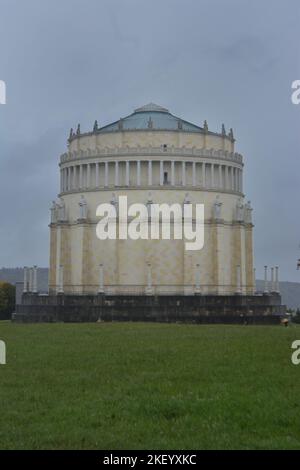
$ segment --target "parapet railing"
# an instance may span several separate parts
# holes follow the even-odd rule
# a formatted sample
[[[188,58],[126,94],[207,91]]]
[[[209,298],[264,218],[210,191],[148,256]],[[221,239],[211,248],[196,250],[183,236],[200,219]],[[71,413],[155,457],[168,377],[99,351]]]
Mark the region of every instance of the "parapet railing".
[[[158,285],[154,284],[150,285],[119,285],[106,285],[100,288],[98,285],[64,285],[63,287],[58,285],[50,285],[50,293],[59,293],[67,295],[93,295],[100,293],[107,295],[143,295],[147,294],[152,295],[191,295],[195,294],[212,295],[229,295],[251,293],[261,294],[256,291],[253,285],[242,285],[238,288],[232,285],[211,285],[211,284],[196,286],[198,285]]]
[[[161,155],[170,156],[176,156],[183,157],[181,156],[194,157],[206,157],[231,161],[242,164],[243,158],[241,154],[224,150],[217,150],[213,149],[190,147],[192,148],[168,146],[167,148],[162,146],[158,147],[140,147],[142,146],[132,147],[127,146],[125,147],[119,147],[111,148],[107,147],[103,148],[96,147],[96,149],[90,149],[68,152],[61,155],[60,159],[61,163],[77,160],[84,158],[110,157],[119,156],[163,156]]]

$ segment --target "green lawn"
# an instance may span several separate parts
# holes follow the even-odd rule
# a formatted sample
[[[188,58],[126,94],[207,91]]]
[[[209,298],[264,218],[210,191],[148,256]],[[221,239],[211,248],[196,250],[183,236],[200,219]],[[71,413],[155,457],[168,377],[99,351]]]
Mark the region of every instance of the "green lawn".
[[[0,338],[7,343],[7,365],[0,365],[0,449],[215,449],[300,449],[300,367],[291,364],[291,342],[300,338],[300,327],[198,325],[128,323],[84,324],[38,324],[28,325],[0,322]]]

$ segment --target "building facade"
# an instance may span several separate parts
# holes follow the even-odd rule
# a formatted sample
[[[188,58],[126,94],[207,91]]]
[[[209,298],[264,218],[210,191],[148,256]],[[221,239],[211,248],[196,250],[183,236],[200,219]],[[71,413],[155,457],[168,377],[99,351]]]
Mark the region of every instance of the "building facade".
[[[50,238],[50,266],[49,293],[84,294],[147,294],[152,295],[175,294],[250,295],[254,293],[252,229],[252,210],[243,193],[243,157],[235,151],[235,141],[232,130],[227,133],[223,125],[220,133],[209,131],[206,121],[202,127],[188,122],[171,114],[168,110],[154,104],[150,104],[135,110],[132,114],[104,127],[99,127],[96,120],[92,132],[81,133],[80,125],[74,133],[71,129],[67,151],[60,157],[60,189],[59,200],[54,202],[51,211]],[[184,240],[99,240],[96,235],[96,227],[99,219],[96,215],[97,205],[105,202],[115,204],[121,194],[128,196],[128,204],[137,203],[147,204],[202,203],[205,209],[204,238],[204,247],[197,251],[186,251]]]

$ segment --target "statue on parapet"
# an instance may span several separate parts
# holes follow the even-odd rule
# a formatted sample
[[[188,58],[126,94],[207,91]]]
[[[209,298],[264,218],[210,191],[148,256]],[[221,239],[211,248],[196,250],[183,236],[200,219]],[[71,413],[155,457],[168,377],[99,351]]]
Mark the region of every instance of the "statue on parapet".
[[[221,218],[221,211],[223,203],[220,201],[219,196],[220,195],[217,195],[213,205],[213,215],[215,220],[220,220]]]
[[[78,204],[79,204],[79,219],[83,220],[87,219],[87,203],[85,198],[84,195],[81,195],[81,198]]]

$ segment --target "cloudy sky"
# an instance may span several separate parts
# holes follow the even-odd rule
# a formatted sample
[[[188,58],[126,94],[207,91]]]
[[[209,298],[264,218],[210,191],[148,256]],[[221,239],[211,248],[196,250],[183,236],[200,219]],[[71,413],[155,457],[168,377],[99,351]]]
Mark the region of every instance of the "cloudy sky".
[[[237,151],[243,153],[245,165],[244,182],[245,191],[254,208],[255,236],[255,261],[258,277],[262,277],[263,265],[281,265],[281,280],[300,281],[300,272],[296,270],[296,260],[300,255],[300,161],[299,154],[300,134],[299,129],[300,107],[291,103],[291,82],[300,78],[299,52],[300,34],[299,30],[300,0],[72,0],[0,0],[0,80],[5,80],[7,88],[7,105],[0,105],[0,266],[48,265],[49,245],[48,225],[50,204],[57,194],[59,186],[58,157],[65,150],[69,129],[80,122],[82,131],[91,129],[95,118],[102,125],[131,113],[133,109],[151,101],[169,108],[172,113],[200,125],[207,119],[210,130],[220,130],[222,122],[233,128],[237,139]]]

